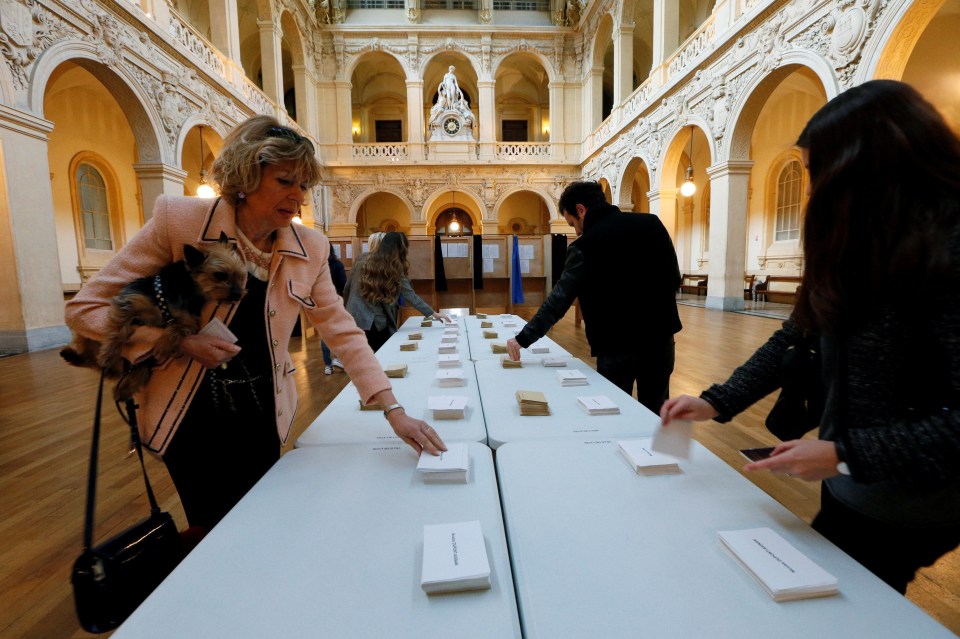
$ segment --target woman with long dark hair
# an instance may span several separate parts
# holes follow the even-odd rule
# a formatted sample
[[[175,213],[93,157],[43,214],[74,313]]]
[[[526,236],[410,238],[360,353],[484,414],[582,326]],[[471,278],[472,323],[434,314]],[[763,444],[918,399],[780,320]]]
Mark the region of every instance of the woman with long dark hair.
[[[384,235],[376,248],[355,263],[344,291],[346,308],[353,316],[359,327],[365,331],[370,347],[376,352],[398,329],[398,313],[400,296],[425,315],[438,319],[449,319],[448,316],[437,313],[415,293],[407,276],[409,267],[407,238],[400,232],[389,232]]]
[[[724,384],[712,386],[698,397],[683,396],[669,400],[660,413],[665,425],[674,419],[726,421],[780,386],[778,369],[788,348],[804,339],[819,345],[823,402],[818,439],[795,439],[778,444],[769,458],[744,466],[747,471],[767,470],[811,481],[822,480],[821,509],[811,525],[902,594],[918,568],[927,566],[960,544],[960,243],[960,141],[936,110],[908,85],[893,81],[871,81],[838,95],[813,116],[797,140],[810,174],[810,189],[803,234],[804,261],[803,282],[793,316]]]

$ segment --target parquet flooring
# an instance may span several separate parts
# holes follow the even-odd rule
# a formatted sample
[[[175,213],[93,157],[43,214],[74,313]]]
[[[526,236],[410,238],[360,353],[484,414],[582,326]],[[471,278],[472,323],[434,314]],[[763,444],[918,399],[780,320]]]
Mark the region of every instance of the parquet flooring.
[[[75,618],[69,576],[72,563],[80,549],[90,431],[97,377],[94,373],[66,366],[53,350],[0,359],[0,506],[3,514],[0,535],[0,639],[77,639],[91,636],[79,629]],[[679,309],[685,328],[678,336],[677,368],[672,379],[672,394],[697,393],[710,383],[721,381],[780,325],[771,319],[683,306]],[[126,456],[127,430],[111,405],[105,408],[100,462],[97,539],[104,539],[146,515],[148,507],[135,458]],[[325,375],[316,336],[291,342],[301,407],[290,443],[347,383],[346,374]],[[921,573],[908,592],[909,598],[954,631],[960,634],[960,552],[955,552]],[[775,441],[761,425],[773,399],[767,398],[727,425],[709,423],[696,426],[695,438],[737,469],[744,465],[736,451],[744,447],[768,445]],[[818,487],[796,480],[766,475],[751,475],[747,477],[807,522],[817,510]],[[176,493],[160,460],[148,459],[148,468],[159,502],[182,524],[185,520]],[[551,337],[574,355],[594,365],[581,327],[574,326],[572,310],[551,332]]]

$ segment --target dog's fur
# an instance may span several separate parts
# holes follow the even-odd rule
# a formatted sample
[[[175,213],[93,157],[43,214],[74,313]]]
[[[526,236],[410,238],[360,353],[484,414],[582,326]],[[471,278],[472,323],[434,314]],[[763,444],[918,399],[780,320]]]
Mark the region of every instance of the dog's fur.
[[[164,267],[159,273],[163,293],[172,321],[166,322],[155,295],[154,276],[141,277],[126,286],[112,299],[106,340],[102,343],[75,334],[72,342],[59,353],[70,364],[106,370],[107,377],[120,378],[114,390],[114,400],[122,401],[130,398],[150,380],[152,366],[178,353],[180,342],[184,337],[198,333],[200,313],[206,301],[239,301],[245,292],[241,284],[246,276],[246,261],[229,243],[225,234],[221,234],[219,243],[199,249],[184,244],[184,259]],[[139,325],[164,328],[162,336],[157,340],[150,357],[134,366],[127,365],[121,354],[122,348]]]

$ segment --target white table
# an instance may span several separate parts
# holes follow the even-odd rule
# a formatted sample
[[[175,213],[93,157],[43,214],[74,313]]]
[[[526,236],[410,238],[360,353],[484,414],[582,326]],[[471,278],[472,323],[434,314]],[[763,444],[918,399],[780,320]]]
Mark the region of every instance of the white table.
[[[475,361],[490,359],[499,360],[502,354],[492,352],[491,344],[495,342],[504,343],[522,330],[526,324],[526,320],[517,316],[490,315],[485,319],[479,319],[474,316],[470,316],[463,321],[467,329],[467,334],[471,356]],[[544,336],[531,346],[544,346],[550,349],[548,353],[540,354],[533,354],[530,349],[521,350],[522,358],[539,361],[544,357],[573,357],[570,353],[548,337]],[[494,331],[498,334],[498,338],[483,338],[483,331]],[[515,326],[503,326],[503,321],[509,318],[515,322]],[[493,328],[481,328],[481,322],[485,321],[493,323]]]
[[[410,318],[381,347],[376,354],[378,359],[384,363],[415,361],[436,361],[443,334],[443,324],[435,321],[431,327],[420,327],[420,320],[416,318]],[[457,347],[462,359],[469,360],[470,356],[468,341],[464,327],[460,325],[460,332],[457,337]],[[423,339],[415,340],[418,349],[414,351],[400,351],[400,344],[412,341],[408,338],[411,333],[420,333]]]
[[[484,445],[470,444],[471,470],[469,484],[426,485],[417,475],[415,455],[406,445],[318,447],[290,451],[273,468],[113,635],[118,639],[269,638],[367,637],[374,638],[466,638],[521,637],[491,453]],[[480,520],[492,569],[490,590],[427,596],[420,587],[423,525]]]
[[[587,441],[565,439],[506,443],[497,452],[497,467],[525,639],[551,638],[749,638],[808,639],[816,637],[877,638],[946,638],[954,635],[873,575],[700,445],[695,444],[691,461],[681,461],[682,474],[646,477],[636,475],[617,451],[616,442],[599,438]],[[717,531],[769,526],[839,580],[840,595],[820,599],[775,603],[718,545]]]
[[[544,367],[536,356],[530,357],[524,351],[521,360],[524,365],[519,369],[503,369],[499,360],[486,359],[475,362],[476,374],[487,427],[489,445],[495,449],[507,442],[519,440],[566,437],[624,438],[650,436],[659,423],[659,418],[581,360],[570,357],[566,368]],[[521,416],[515,397],[516,390],[542,391],[545,395],[552,412],[551,416]],[[616,403],[622,412],[618,415],[590,416],[577,405],[577,396],[606,395]],[[589,386],[561,387],[555,371],[577,369],[586,375]]]
[[[393,354],[381,348],[376,357],[384,364],[405,363],[409,366],[406,377],[390,379],[395,395],[409,415],[429,422],[445,442],[468,441],[486,443],[487,435],[483,411],[473,363],[461,353],[461,365],[467,386],[439,388],[434,377],[438,369],[434,352],[429,360],[408,359],[401,356],[415,354],[406,352]],[[301,435],[296,442],[297,447],[306,446],[354,443],[401,442],[379,410],[360,410],[359,396],[355,386],[351,382],[330,403]],[[459,395],[469,397],[464,419],[450,420],[436,420],[426,406],[429,395]]]

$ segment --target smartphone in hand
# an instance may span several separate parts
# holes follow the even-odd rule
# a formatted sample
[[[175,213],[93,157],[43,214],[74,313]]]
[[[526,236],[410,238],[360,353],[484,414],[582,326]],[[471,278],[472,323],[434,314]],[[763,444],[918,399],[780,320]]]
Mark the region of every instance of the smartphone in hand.
[[[775,447],[761,447],[759,448],[753,448],[741,449],[739,452],[751,462],[756,462],[768,458],[772,453]]]

